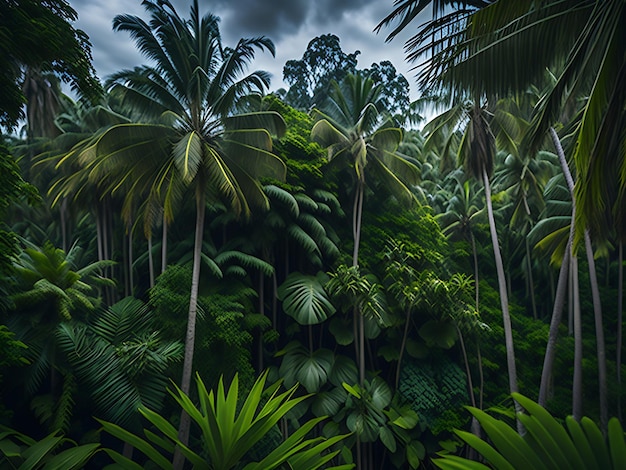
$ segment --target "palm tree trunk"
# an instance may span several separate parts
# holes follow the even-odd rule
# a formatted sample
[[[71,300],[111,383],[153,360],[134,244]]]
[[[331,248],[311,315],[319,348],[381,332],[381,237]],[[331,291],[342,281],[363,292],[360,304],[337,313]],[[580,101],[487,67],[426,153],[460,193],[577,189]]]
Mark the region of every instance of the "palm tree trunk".
[[[532,270],[531,250],[529,244],[528,237],[525,237],[525,243],[527,263],[529,292],[531,298],[531,302],[533,317],[536,321],[538,317],[537,312],[536,301],[535,297],[534,280]]]
[[[102,261],[104,259],[103,254],[103,244],[102,223],[101,214],[99,208],[100,207],[96,207],[96,229],[97,245],[98,261]]]
[[[399,355],[396,370],[395,389],[398,390],[399,383],[401,370],[401,365],[404,352],[406,345],[410,323],[411,309],[407,309],[405,325],[402,340],[400,347]]]
[[[573,225],[572,223],[566,250],[561,264],[550,326],[548,341],[544,358],[538,401],[540,405],[545,407],[547,402],[552,374],[556,350],[556,344],[558,336],[558,329],[561,323],[563,310],[567,288],[567,283],[569,276],[569,271],[571,247],[573,236]]]
[[[67,230],[67,198],[63,197],[59,208],[61,228],[62,240],[62,249],[66,254],[68,249]]]
[[[505,337],[505,345],[507,357],[507,366],[509,378],[509,388],[511,394],[518,391],[515,357],[511,320],[509,311],[506,280],[499,245],[493,212],[489,179],[486,169],[483,166],[482,171],[483,182],[485,189],[485,195],[490,229],[498,279]],[[520,421],[517,419],[517,427],[519,432],[522,433],[523,429]],[[519,404],[515,402],[516,411],[521,412],[521,408]]]
[[[354,242],[353,253],[353,266],[357,268],[359,264],[358,260],[360,241],[365,183],[363,178],[359,178],[355,198],[353,210],[353,238]],[[364,331],[364,317],[355,304],[353,311],[353,321],[355,325],[355,347],[357,351],[356,358],[359,365],[359,383],[362,388],[364,384],[365,370],[365,349],[364,344],[365,340]],[[363,466],[362,457],[363,449],[359,434],[357,431],[356,447],[357,461],[357,470],[363,470]]]
[[[573,293],[573,317],[574,343],[574,367],[572,397],[572,416],[579,422],[582,417],[582,372],[583,349],[580,304],[579,290],[578,269],[578,261],[576,256],[572,252],[571,259],[571,274]]]
[[[623,330],[623,243],[620,239],[618,253],[618,285],[617,314],[617,332],[616,363],[618,390],[617,414],[620,421],[622,420],[621,411],[621,376],[622,352]]]
[[[608,411],[606,365],[606,354],[601,306],[595,263],[591,241],[589,234],[589,230],[585,228],[584,233],[585,245],[589,271],[593,303],[596,334],[598,369],[599,393],[601,429],[606,433],[608,422]],[[555,130],[550,127],[550,133],[559,158],[560,163],[571,195],[573,204],[575,204],[574,183],[569,167],[567,164],[560,140]]]
[[[129,282],[129,295],[133,295],[134,284],[133,267],[134,260],[133,247],[132,224],[131,222],[131,227],[128,232],[128,260]]]
[[[361,229],[363,209],[364,189],[364,181],[359,181],[358,183],[357,192],[355,196],[353,218],[353,238],[354,242],[353,253],[353,266],[358,266],[358,257],[359,253]]]
[[[149,275],[149,281],[150,289],[154,287],[155,280],[154,263],[153,255],[152,236],[151,232],[147,239],[148,245],[148,253]]]
[[[470,229],[470,238],[472,249],[473,258],[474,266],[475,288],[475,306],[477,311],[479,311],[479,274],[477,252],[475,238],[473,234]]]
[[[192,278],[186,335],[183,368],[183,372],[181,382],[181,387],[182,392],[188,395],[190,390],[194,351],[195,333],[197,314],[198,295],[199,285],[204,222],[206,205],[203,191],[199,187],[196,192],[196,225],[194,243]],[[191,420],[188,414],[184,410],[181,414],[178,436],[180,440],[184,445],[188,444]],[[181,470],[184,463],[184,458],[179,449],[176,449],[173,462],[174,470]]]
[[[161,254],[161,273],[165,272],[167,265],[167,249],[168,229],[168,225],[166,221],[165,215],[163,215],[162,237]]]
[[[602,431],[606,434],[608,427],[608,399],[605,338],[603,326],[603,320],[600,296],[594,257],[589,231],[585,230],[584,236],[590,279],[594,313],[594,319],[596,334],[596,338],[598,369],[599,392],[600,412],[600,422]]]

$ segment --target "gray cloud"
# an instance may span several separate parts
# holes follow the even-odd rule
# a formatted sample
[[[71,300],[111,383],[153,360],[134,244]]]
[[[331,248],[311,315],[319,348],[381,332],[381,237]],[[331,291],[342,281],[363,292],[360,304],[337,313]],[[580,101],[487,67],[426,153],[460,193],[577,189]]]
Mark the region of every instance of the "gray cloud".
[[[201,13],[211,12],[221,18],[221,32],[227,45],[234,45],[239,38],[264,35],[273,40],[276,46],[276,59],[269,54],[259,54],[253,63],[254,68],[266,70],[273,74],[272,89],[282,88],[282,68],[287,60],[301,58],[310,40],[323,34],[331,33],[340,37],[342,49],[348,53],[360,50],[359,68],[368,68],[374,62],[389,60],[412,82],[413,73],[408,70],[412,67],[404,61],[403,39],[399,38],[390,44],[385,44],[385,32],[377,35],[372,31],[380,20],[392,10],[394,0],[199,0]],[[146,18],[145,12],[139,1],[115,0],[68,0],[79,16],[77,26],[85,31],[90,37],[93,47],[94,64],[100,76],[104,77],[118,70],[131,67],[145,62],[126,33],[113,33],[112,22],[115,15],[125,13],[134,14]],[[183,18],[189,15],[190,0],[171,0]]]

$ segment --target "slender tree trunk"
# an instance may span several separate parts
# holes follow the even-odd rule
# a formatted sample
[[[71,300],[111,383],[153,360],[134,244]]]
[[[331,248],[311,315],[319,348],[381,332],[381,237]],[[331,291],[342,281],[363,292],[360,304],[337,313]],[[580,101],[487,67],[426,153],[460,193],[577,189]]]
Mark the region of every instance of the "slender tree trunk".
[[[134,260],[133,245],[132,226],[131,222],[131,228],[128,232],[128,259],[129,281],[129,295],[133,295],[134,287],[134,281],[133,268]]]
[[[409,308],[406,312],[406,318],[404,330],[399,353],[398,361],[396,369],[395,389],[398,390],[399,383],[401,370],[401,365],[404,352],[406,345],[410,323],[411,309]]]
[[[477,252],[475,238],[473,234],[470,229],[470,238],[472,249],[474,267],[475,287],[475,306],[477,311],[479,311],[479,270]]]
[[[571,259],[571,270],[573,293],[573,307],[574,343],[574,367],[573,380],[572,403],[572,416],[579,422],[582,418],[582,380],[583,372],[582,368],[583,350],[581,320],[578,272],[578,261],[576,256],[572,252]]]
[[[149,274],[149,282],[150,288],[153,288],[155,283],[155,277],[154,264],[153,253],[152,236],[151,232],[147,239],[148,245],[148,252]]]
[[[165,216],[163,216],[162,236],[161,255],[161,273],[165,272],[167,265],[167,251],[168,229],[168,225],[166,221]]]
[[[265,316],[265,304],[264,293],[265,289],[264,276],[262,272],[259,272],[259,284],[258,291],[259,303],[258,305],[260,314]],[[258,341],[257,347],[258,363],[258,371],[260,374],[263,369],[263,332],[258,328],[257,342]]]
[[[353,238],[354,242],[353,253],[353,267],[358,267],[359,263],[358,260],[360,241],[365,183],[364,178],[359,178],[355,198],[353,210]],[[364,344],[365,340],[364,329],[364,318],[358,307],[355,304],[353,312],[353,320],[359,328],[355,328],[355,347],[357,351],[357,362],[359,366],[359,383],[362,388],[364,384],[365,372],[365,349]],[[360,439],[359,433],[357,430],[356,443],[357,465],[357,470],[363,470],[363,445]]]
[[[573,280],[574,278],[570,272],[569,280],[568,301],[568,332],[569,336],[574,336],[574,292],[575,290],[573,284]],[[571,259],[570,261],[570,270],[571,268]]]
[[[353,238],[354,242],[353,253],[353,266],[358,266],[359,264],[358,260],[359,252],[361,229],[363,208],[364,190],[364,181],[359,181],[356,195],[355,195],[353,219]]]
[[[68,250],[67,229],[67,198],[63,197],[59,208],[61,228],[62,242],[62,249],[66,254]]]
[[[360,179],[358,183],[354,204],[353,223],[353,235],[354,239],[353,260],[353,267],[358,267],[360,261],[358,261],[360,241],[363,207],[364,191],[365,187],[364,180]],[[360,385],[363,386],[365,373],[365,348],[364,321],[362,313],[355,305],[354,312],[354,317],[357,327],[355,338],[358,350],[357,357],[359,368],[359,375]]]
[[[479,367],[479,378],[480,382],[479,389],[479,409],[483,410],[484,387],[484,376],[482,362],[482,356],[481,352],[480,345],[477,340],[477,356]]]
[[[475,306],[477,313],[479,310],[479,291],[480,293],[479,284],[479,272],[478,259],[475,238],[470,229],[470,237],[472,248],[474,266],[475,286]],[[483,409],[483,403],[482,405],[483,398],[484,378],[482,360],[479,344],[477,342],[477,358],[479,374],[479,379],[480,383],[479,388],[479,409]],[[472,433],[479,437],[481,436],[480,426],[476,418],[473,417],[471,427]],[[475,398],[472,391],[472,403],[475,403]],[[468,367],[468,377],[469,375],[469,365],[466,361],[466,367]],[[469,454],[472,458],[476,455],[472,452]],[[472,387],[471,382],[469,387]]]
[[[556,345],[558,337],[558,329],[561,323],[562,315],[569,276],[569,271],[571,248],[573,233],[573,225],[572,223],[566,250],[561,264],[550,326],[548,341],[544,358],[538,401],[540,405],[545,407],[548,399],[556,350]]]
[[[606,365],[606,355],[602,315],[601,304],[592,245],[588,230],[585,226],[584,236],[590,279],[594,311],[594,318],[596,333],[596,337],[598,368],[599,393],[601,428],[606,433],[608,422],[608,411]],[[575,207],[574,181],[566,161],[560,140],[555,130],[550,127],[550,133],[559,158],[560,163]]]
[[[502,259],[500,251],[493,212],[491,197],[491,190],[488,176],[485,168],[483,168],[483,181],[485,188],[485,193],[488,216],[493,247],[498,279],[500,294],[500,298],[503,318],[507,359],[507,364],[509,379],[509,387],[511,393],[518,391],[514,348],[511,321],[509,310],[506,283]]]
[[[585,230],[584,236],[587,258],[589,269],[592,296],[594,311],[594,318],[596,337],[599,389],[600,415],[600,422],[602,431],[606,434],[608,427],[608,395],[607,382],[606,359],[606,351],[604,330],[600,296],[593,252],[589,231]]]
[[[122,249],[122,273],[124,280],[124,295],[129,297],[130,293],[129,268],[128,257],[128,244],[126,238],[126,232],[123,236]]]
[[[618,285],[617,314],[617,337],[616,360],[617,379],[618,387],[618,392],[617,411],[619,420],[622,421],[621,399],[622,395],[621,391],[622,377],[621,371],[622,357],[623,327],[623,243],[620,239],[618,253]]]
[[[200,274],[201,258],[205,212],[206,208],[204,194],[199,187],[196,192],[196,223],[193,259],[192,277],[185,345],[185,349],[183,367],[183,373],[181,381],[181,391],[186,394],[189,394],[191,382],[193,363],[197,309]],[[184,410],[181,414],[178,436],[180,440],[184,445],[188,444],[191,420],[188,414]],[[178,470],[182,469],[184,462],[184,457],[178,448],[176,450],[173,462],[174,469]]]
[[[104,259],[103,254],[103,244],[102,223],[101,216],[100,212],[99,207],[96,207],[96,228],[97,244],[97,248],[98,260],[101,261]]]
[[[278,283],[276,271],[275,269],[272,278],[272,328],[277,329],[277,324],[278,296]]]

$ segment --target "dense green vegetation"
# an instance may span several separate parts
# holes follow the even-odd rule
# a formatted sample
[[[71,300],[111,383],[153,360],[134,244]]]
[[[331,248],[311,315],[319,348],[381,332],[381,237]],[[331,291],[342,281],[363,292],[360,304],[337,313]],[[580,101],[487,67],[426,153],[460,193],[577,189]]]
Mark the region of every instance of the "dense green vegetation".
[[[357,52],[344,53],[333,33],[312,39],[301,59],[290,60],[283,71],[291,89],[268,94],[268,74],[248,71],[257,53],[275,53],[269,37],[243,38],[234,48],[222,43],[218,19],[192,2],[188,17],[166,1],[144,0],[146,18],[120,14],[112,22],[120,37],[127,33],[151,64],[117,72],[101,85],[93,73],[87,37],[69,24],[76,15],[65,1],[38,2],[22,0],[1,6],[2,68],[0,171],[0,425],[0,466],[27,468],[154,468],[275,469],[475,468],[547,465],[617,465],[625,451],[622,426],[622,347],[624,200],[626,193],[626,79],[623,49],[626,5],[623,1],[465,1],[399,1],[380,27],[392,27],[390,38],[406,27],[417,27],[411,58],[429,57],[420,75],[421,103],[409,103],[408,83],[388,61],[360,69]],[[416,112],[426,99],[441,112],[418,129]],[[79,93],[77,102],[61,93],[60,80],[70,81]],[[412,20],[431,5],[432,20],[418,27]],[[50,24],[24,38],[27,24]],[[31,41],[50,46],[35,52]],[[21,118],[24,132],[13,133]]]

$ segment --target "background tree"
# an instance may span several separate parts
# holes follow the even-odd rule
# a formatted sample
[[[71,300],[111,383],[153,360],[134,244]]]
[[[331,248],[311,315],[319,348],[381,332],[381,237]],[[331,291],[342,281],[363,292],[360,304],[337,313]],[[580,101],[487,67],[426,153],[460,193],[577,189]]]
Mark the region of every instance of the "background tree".
[[[330,89],[331,80],[339,82],[347,75],[356,71],[357,57],[361,51],[347,54],[341,50],[339,38],[332,34],[326,34],[310,40],[301,60],[291,60],[286,63],[283,70],[283,79],[290,87],[285,97],[286,102],[298,109],[307,110],[324,100]]]
[[[77,17],[76,13],[65,0],[53,0],[45,2],[34,0],[20,0],[9,2],[3,2],[0,6],[0,91],[0,125],[11,129],[23,115],[22,106],[25,101],[25,96],[21,90],[23,67],[36,67],[42,72],[55,72],[65,81],[69,81],[72,89],[82,95],[91,99],[97,98],[101,89],[91,62],[90,44],[86,35],[83,31],[75,29],[71,24]]]
[[[151,124],[116,126],[105,133],[93,148],[94,154],[100,158],[113,157],[118,160],[136,161],[138,156],[154,155],[176,174],[182,184],[193,192],[196,205],[196,221],[193,257],[193,269],[181,387],[184,393],[190,392],[202,247],[207,199],[224,200],[235,214],[249,215],[252,207],[267,208],[267,199],[256,179],[260,175],[284,178],[284,163],[273,154],[270,132],[281,133],[285,123],[277,113],[269,112],[238,114],[237,101],[251,92],[261,92],[269,84],[267,72],[256,72],[241,76],[258,49],[274,52],[273,42],[264,37],[241,39],[235,48],[223,47],[217,18],[209,13],[201,17],[197,0],[191,6],[190,19],[181,18],[170,2],[143,2],[151,17],[149,27],[139,16],[119,15],[113,21],[115,31],[128,31],[142,52],[154,61],[154,65],[115,74],[112,84],[125,91],[125,98],[144,109],[160,109],[174,118],[169,126]],[[184,414],[180,428],[182,442],[187,443],[190,420]],[[178,458],[175,467],[183,463]]]

